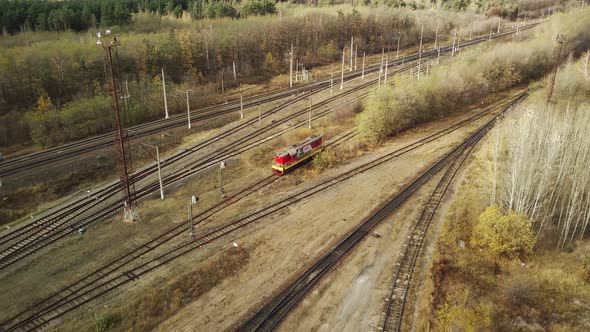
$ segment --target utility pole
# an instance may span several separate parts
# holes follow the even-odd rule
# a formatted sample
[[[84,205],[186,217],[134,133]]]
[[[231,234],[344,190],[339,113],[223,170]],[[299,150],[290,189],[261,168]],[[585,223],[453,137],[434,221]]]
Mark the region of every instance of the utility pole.
[[[299,61],[300,60],[296,59],[296,64],[295,79],[296,84],[298,81],[298,75]]]
[[[556,40],[558,44],[559,44],[556,61],[555,59],[553,74],[549,85],[549,89],[547,99],[547,107],[549,107],[551,100],[557,73],[560,62],[561,55],[563,44],[565,43],[567,35],[557,34],[556,39]]]
[[[165,81],[164,68],[162,68],[162,76],[163,94],[164,99],[165,115],[165,119],[168,119],[169,117],[168,109],[167,105],[167,101],[166,90]]]
[[[499,16],[498,18],[497,33],[498,35],[500,32],[501,19]]]
[[[435,42],[434,49],[438,49],[438,24],[437,22],[435,33]]]
[[[382,49],[382,55],[380,67],[380,73],[383,73],[384,59],[384,46]]]
[[[453,33],[453,49],[451,51],[451,56],[455,56],[455,41],[457,38],[457,29],[455,29],[455,33]]]
[[[119,173],[121,186],[124,196],[124,221],[131,222],[138,219],[134,188],[129,178],[129,174],[131,171],[131,156],[126,154],[125,147],[126,136],[123,132],[120,119],[119,98],[117,94],[118,90],[118,85],[115,74],[115,68],[116,64],[113,61],[112,52],[119,44],[116,37],[112,35],[110,30],[106,30],[104,38],[100,32],[96,34],[98,38],[96,44],[104,50],[105,74],[107,78],[108,88],[112,97],[113,107],[112,118],[114,134],[114,146],[117,153]]]
[[[357,70],[358,54],[358,42],[355,46],[355,55],[354,70]]]
[[[164,194],[164,190],[161,172],[161,165],[159,151],[159,147],[157,146],[150,145],[143,143],[140,144],[143,146],[145,146],[156,149],[156,158],[158,173],[160,192],[161,201],[162,199],[163,201],[165,197]]]
[[[187,94],[186,95],[187,113],[188,125],[188,129],[191,129],[191,124],[190,107],[189,96],[189,92],[194,92],[194,90],[187,89],[186,91],[178,90],[176,91],[179,93]]]
[[[222,69],[221,74],[221,93],[224,94],[224,69]]]
[[[354,42],[354,38],[355,37],[351,36],[351,40],[350,55],[350,62],[349,71],[352,71],[353,69],[353,60]]]
[[[344,87],[344,70],[345,52],[345,47],[342,52],[342,60],[341,77],[341,82],[340,89],[342,90]]]
[[[362,80],[364,80],[365,68],[365,64],[366,52],[363,52],[362,70]]]
[[[243,108],[243,96],[241,92],[241,83],[240,85],[240,119],[241,121],[244,117]]]
[[[387,85],[388,68],[388,55],[385,60],[385,71],[384,82],[384,86]]]
[[[219,185],[222,198],[224,198],[226,197],[224,191],[223,184],[224,186],[223,179],[223,170],[226,168],[226,164],[222,161],[220,162],[219,173]]]
[[[293,85],[293,76],[292,78],[293,70],[293,44],[291,44],[290,61],[290,87],[294,86]]]
[[[422,49],[422,44],[423,38],[424,26],[422,26],[421,33],[419,51],[418,68],[418,72],[417,77],[418,81],[420,78],[421,65]]]
[[[234,79],[236,82],[237,78],[237,75],[235,61],[233,61],[233,73]]]
[[[311,129],[312,127],[312,91],[310,88],[309,97],[309,105],[308,122],[308,129]]]
[[[399,57],[400,43],[401,35],[398,31],[397,49],[396,54],[396,59],[400,58]]]
[[[194,228],[193,217],[192,210],[192,206],[196,204],[199,199],[199,198],[193,195],[191,198],[189,205],[188,211],[189,227],[189,235],[193,240],[194,236],[194,232],[193,234]]]
[[[330,85],[330,92],[332,95],[333,91],[333,85],[334,69],[334,63],[332,62],[331,68]]]

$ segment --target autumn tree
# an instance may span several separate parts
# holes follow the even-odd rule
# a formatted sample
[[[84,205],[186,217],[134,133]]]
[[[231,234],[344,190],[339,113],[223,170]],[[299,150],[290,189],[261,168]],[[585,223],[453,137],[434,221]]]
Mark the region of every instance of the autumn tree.
[[[505,213],[497,206],[490,206],[481,214],[478,221],[473,230],[471,244],[480,249],[488,256],[494,259],[514,260],[516,259],[525,260],[532,252],[535,241],[532,229],[532,223],[526,215],[518,214],[512,211]]]
[[[54,107],[52,103],[51,98],[45,95],[43,95],[38,98],[36,106],[34,108],[35,111],[39,113],[45,113],[49,112],[54,109]]]

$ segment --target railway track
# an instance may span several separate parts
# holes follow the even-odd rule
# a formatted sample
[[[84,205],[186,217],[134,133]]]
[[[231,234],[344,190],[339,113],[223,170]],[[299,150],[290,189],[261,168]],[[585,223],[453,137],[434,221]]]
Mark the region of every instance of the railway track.
[[[63,311],[63,306],[72,304],[76,307],[83,304],[80,299],[82,297],[86,298],[91,287],[103,288],[107,286],[117,288],[118,284],[113,285],[112,280],[104,281],[107,277],[120,271],[126,266],[175,238],[187,234],[187,227],[183,223],[171,228],[155,238],[141,245],[71,284],[41,301],[35,303],[31,307],[0,323],[0,327],[7,329],[7,325],[16,321],[35,310],[42,308],[36,315],[46,313],[58,307],[57,313]],[[273,174],[261,179],[241,190],[227,199],[211,207],[194,217],[194,225],[197,226],[220,211],[259,190],[272,184],[280,179]],[[153,266],[154,262],[179,250],[186,249],[189,245],[195,249],[212,240],[211,237],[217,238],[216,234],[222,232],[220,228],[196,239],[195,243],[185,244],[166,254],[158,257],[148,264]],[[335,138],[326,145],[330,147],[335,147],[349,140],[357,134],[353,129]],[[123,271],[122,274],[133,279],[138,276],[136,270]],[[14,329],[24,327],[21,320]],[[67,303],[69,298],[77,294],[77,298]],[[36,320],[36,324],[40,322],[45,320]],[[232,226],[238,225],[239,221]],[[10,328],[5,331],[14,330]],[[32,322],[29,318],[28,323]]]
[[[520,99],[514,101],[499,114],[494,117],[461,144],[448,153],[419,177],[399,192],[373,213],[331,250],[283,290],[236,330],[241,332],[248,331],[272,331],[288,313],[319,280],[342,258],[352,251],[373,228],[401,205],[417,190],[438,173],[456,160],[457,156],[461,155],[467,151],[484,136],[487,131],[492,128],[498,118],[507,110],[512,108]]]
[[[56,147],[24,156],[6,160],[0,164],[0,177],[4,177],[51,163],[56,161],[63,160],[112,145],[112,133],[108,133]],[[243,99],[243,109],[251,108],[261,104],[265,104],[288,98],[294,94],[298,94],[326,86],[325,80],[302,85],[293,89],[279,89],[249,97]],[[174,128],[185,126],[187,122],[186,114],[175,114],[166,119],[162,119],[131,127],[125,131],[135,134],[130,139],[136,139]],[[215,105],[196,110],[191,112],[191,122],[197,122],[240,111],[240,99],[221,104]],[[346,79],[355,78],[356,74],[347,74]]]
[[[112,142],[112,133],[107,133],[82,140],[4,161],[0,163],[0,177],[5,177],[55,162],[81,155],[85,153],[110,146]],[[286,98],[295,93],[304,93],[331,84],[329,79],[322,80],[302,85],[293,89],[289,88],[275,90],[244,98],[243,109],[254,107],[260,103],[265,104]],[[186,114],[175,114],[166,119],[161,119],[131,127],[126,131],[134,133],[133,139],[144,137],[152,134],[186,125]],[[191,112],[192,122],[207,120],[222,115],[234,113],[240,111],[240,100],[236,99],[223,104],[209,106]],[[418,59],[418,54],[413,54],[400,59],[393,60],[392,65],[397,65],[404,61],[413,61]],[[463,43],[461,46],[466,47],[487,40],[489,36],[483,36]],[[345,73],[345,80],[361,77],[361,70]],[[492,39],[500,38],[513,33],[517,29],[511,29],[504,32],[492,35]],[[366,67],[366,73],[377,71],[380,64],[374,64]],[[536,23],[521,27],[519,30],[524,30],[534,27]],[[450,50],[451,46],[440,47],[441,52],[446,52]],[[424,55],[437,53],[437,50],[430,50],[422,53]],[[340,79],[335,79],[334,84],[338,83]]]
[[[87,203],[79,204],[62,212],[53,218],[33,224],[19,232],[1,240],[2,243],[18,240],[15,244],[0,252],[0,270],[9,266],[43,248],[77,231],[80,227],[85,227],[91,223],[97,221],[117,212],[122,203],[120,200],[108,206],[89,216],[83,218],[68,226],[73,219],[101,204],[102,200],[94,200]],[[192,167],[176,173],[163,179],[166,187],[175,183],[217,164],[221,161],[225,160],[258,146],[273,138],[299,127],[304,126],[306,122],[302,121],[298,125],[282,130],[263,139],[252,142],[246,145],[234,144],[231,147],[199,161]],[[142,199],[159,190],[158,183],[153,183],[137,191],[137,198]],[[332,109],[319,113],[314,117],[320,117],[330,113]],[[241,142],[246,144],[251,140]],[[82,205],[82,209],[77,210]]]
[[[417,261],[421,254],[429,226],[435,215],[449,187],[452,183],[456,175],[481,137],[477,137],[472,144],[463,151],[459,151],[445,171],[421,212],[412,229],[407,241],[404,245],[404,250],[401,255],[401,259],[395,264],[391,292],[386,300],[386,307],[384,311],[383,323],[377,330],[389,332],[401,330],[405,307],[409,293],[414,269]]]
[[[71,224],[72,220],[102,203],[104,197],[110,194],[115,195],[118,191],[118,185],[114,184],[105,188],[101,193],[93,195],[96,199],[89,198],[70,204],[48,217],[41,218],[0,238],[0,245],[5,245],[10,242],[17,242],[0,252],[0,270],[18,261],[68,235],[76,232],[79,228],[106,217],[116,212],[123,202],[120,200],[81,220]],[[305,121],[258,141],[257,137],[272,130],[277,126],[291,121],[308,112],[307,107],[286,117],[263,127],[237,141],[232,142],[213,154],[198,160],[191,167],[180,170],[164,178],[164,186],[169,186],[218,163],[255,147],[279,135],[305,125]],[[376,80],[371,80],[354,88],[315,104],[316,109],[325,106],[345,96],[353,94],[375,84]],[[137,199],[145,198],[159,189],[157,181],[137,191]],[[315,113],[314,118],[318,118],[329,113],[332,109]],[[404,71],[410,67],[404,67],[396,70],[392,70],[392,74]],[[223,133],[213,139],[219,140],[227,136]],[[369,92],[366,92],[356,98],[365,98]],[[286,105],[282,105],[273,112],[283,109]],[[141,178],[137,176],[133,178],[135,183]],[[146,172],[141,177],[147,177]],[[162,165],[169,165],[167,161]],[[285,104],[292,105],[291,101]],[[271,112],[265,116],[271,116]]]
[[[256,120],[254,119],[247,123],[243,123],[239,126],[222,133],[211,138],[211,141],[217,141],[227,136],[232,132],[238,131],[247,126],[252,124]],[[163,168],[185,157],[187,153],[180,153],[162,161]],[[153,173],[157,166],[154,164],[143,169],[134,175],[134,179],[140,179],[147,173]],[[484,36],[465,43],[462,45],[467,46],[487,40]],[[379,64],[375,64],[367,67],[366,73],[373,72],[379,68]],[[493,36],[493,38],[499,38],[511,34],[514,30],[510,30]],[[423,52],[425,58],[424,61],[427,61],[426,56],[433,56],[438,52],[435,50]],[[451,46],[440,47],[441,54],[443,54],[450,51]],[[407,61],[417,60],[418,56],[417,53],[406,57]],[[397,59],[392,61],[392,67],[404,62],[404,60]],[[200,144],[188,150],[194,151],[202,148],[205,144]],[[283,108],[291,104],[291,102],[288,102],[278,108]],[[109,190],[118,185],[117,183],[109,185]],[[352,73],[353,77],[358,77],[358,71]],[[327,85],[330,81],[325,81],[323,85]],[[347,80],[351,78],[347,76]],[[336,84],[340,81],[336,80]],[[313,87],[317,87],[317,83],[316,85]],[[323,86],[325,89],[327,86]],[[97,194],[93,194],[95,197]]]
[[[4,236],[0,237],[0,245],[12,244],[0,252],[0,270],[9,266],[76,231],[80,228],[116,213],[122,203],[121,199],[85,217],[81,217],[85,213],[89,213],[110,196],[116,195],[118,191],[118,183],[114,183],[89,197],[72,203]],[[231,143],[216,153],[204,159],[198,160],[195,165],[172,174],[164,180],[165,185],[169,186],[221,161],[236,155],[256,146],[251,144],[245,148],[239,146],[253,140],[262,133],[268,132],[277,125],[289,121],[306,112],[306,110],[302,110],[285,118],[279,123],[268,125],[243,139]],[[201,143],[167,159],[161,164],[165,167],[175,162],[213,142],[227,137],[235,130],[229,130],[215,136],[206,142]],[[351,94],[375,83],[376,79],[337,96],[332,97],[327,100],[316,105],[316,107],[320,107],[347,94]],[[137,191],[138,198],[144,198],[158,190],[157,181]],[[264,115],[267,117],[303,99],[307,96],[304,94],[284,103],[276,109]],[[135,183],[155,172],[155,166],[153,165],[136,174],[131,180]],[[437,51],[423,52],[422,59],[425,62],[437,55]],[[410,62],[419,56],[415,54],[404,59],[392,62],[392,66],[399,65],[403,61]],[[463,44],[464,47],[478,43],[488,38],[479,38]],[[253,119],[238,125],[238,130],[252,124],[258,119]],[[441,47],[441,53],[450,51],[450,46]],[[412,66],[408,66],[396,70],[400,72],[406,70]],[[378,63],[372,70],[379,70]],[[74,222],[74,218],[83,218]],[[329,88],[327,84],[323,89]]]
[[[464,120],[415,142],[409,144],[377,160],[367,163],[338,176],[331,178],[303,191],[290,196],[284,200],[252,213],[245,217],[208,231],[194,240],[184,243],[149,260],[142,259],[135,267],[128,266],[139,259],[138,258],[151,252],[174,237],[186,232],[184,225],[177,226],[139,247],[46,298],[0,324],[5,331],[30,330],[35,330],[64,315],[69,312],[130,282],[177,258],[193,251],[210,242],[232,233],[241,228],[256,221],[341,182],[360,173],[373,168],[401,155],[407,153],[454,131],[488,114],[491,109],[486,109]],[[238,200],[277,180],[272,176],[263,179],[238,193],[234,199]],[[220,209],[219,205],[197,215],[195,225],[199,224]],[[340,144],[354,136],[355,132],[348,132],[329,143],[333,146]]]
[[[10,159],[0,163],[0,177],[4,177],[51,163],[57,161],[73,157],[112,145],[112,133],[107,133],[101,135],[20,157]],[[322,90],[330,86],[330,79],[324,79],[315,82],[304,84],[295,88],[289,88],[279,89],[249,97],[244,98],[243,109],[246,109],[288,98],[294,95],[306,94],[311,90]],[[186,114],[175,114],[166,119],[162,119],[131,127],[125,131],[134,133],[132,139],[144,137],[152,134],[186,125]],[[197,122],[240,111],[240,100],[238,99],[222,104],[214,105],[191,112],[191,122]],[[345,81],[361,77],[361,70],[345,73]],[[379,68],[379,64],[373,64],[366,67],[366,73],[373,72]],[[334,79],[334,85],[340,82],[340,78]],[[407,58],[412,59],[413,55]]]

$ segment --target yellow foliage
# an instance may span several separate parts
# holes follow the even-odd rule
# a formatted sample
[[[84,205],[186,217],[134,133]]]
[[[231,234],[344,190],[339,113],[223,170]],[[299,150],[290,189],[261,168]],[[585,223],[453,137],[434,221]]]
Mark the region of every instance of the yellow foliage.
[[[313,165],[315,169],[321,172],[322,171],[331,167],[335,164],[336,160],[336,155],[333,149],[329,148],[326,148],[321,152],[316,155],[313,160]]]
[[[54,109],[54,107],[52,103],[51,98],[47,96],[40,96],[35,107],[35,111],[41,113],[45,113],[50,111]]]
[[[190,32],[186,30],[178,30],[176,31],[181,49],[183,67],[185,71],[190,71],[193,67],[193,59],[192,44]]]
[[[482,250],[488,255],[493,258],[507,259],[511,260],[516,259],[526,259],[532,252],[535,240],[532,230],[532,223],[526,215],[519,215],[512,211],[505,215],[498,206],[490,206],[480,215],[478,223],[473,230],[472,239],[471,243]]]
[[[469,297],[469,293],[466,289],[456,293],[455,293],[449,297],[441,309],[437,311],[437,315],[439,330],[444,331],[457,331],[474,332],[489,329],[491,326],[491,310],[489,305],[480,302],[476,307],[472,308],[467,304]]]
[[[265,62],[266,66],[270,69],[273,69],[275,66],[276,61],[272,53],[270,52],[268,52],[265,57]]]

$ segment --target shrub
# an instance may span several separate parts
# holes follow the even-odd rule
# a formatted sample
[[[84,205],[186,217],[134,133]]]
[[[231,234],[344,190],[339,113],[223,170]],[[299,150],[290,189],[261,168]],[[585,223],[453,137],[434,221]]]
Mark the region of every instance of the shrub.
[[[336,46],[335,45],[334,40],[330,40],[327,44],[321,45],[318,50],[318,56],[329,59],[334,60],[335,60],[340,57],[340,52]]]
[[[102,332],[107,331],[115,327],[121,322],[121,318],[119,315],[115,314],[102,314],[98,316],[97,316],[95,320],[95,324],[96,330],[98,332]]]
[[[104,96],[98,96],[88,99],[84,99],[66,104],[63,108],[58,111],[45,110],[41,112],[38,108],[26,115],[25,119],[31,131],[31,136],[34,142],[46,146],[71,140],[79,139],[102,132],[111,127],[111,121],[110,102],[108,97]]]
[[[549,72],[554,62],[553,58],[555,43],[553,39],[552,30],[568,34],[568,40],[564,45],[563,54],[585,50],[590,44],[590,20],[584,19],[590,12],[585,11],[570,19],[573,21],[581,20],[579,25],[573,24],[562,15],[555,17],[551,22],[552,26],[543,34],[530,41],[502,44],[483,54],[478,52],[464,55],[462,61],[447,67],[436,67],[430,76],[394,88],[384,87],[374,92],[367,103],[366,111],[358,117],[358,125],[361,133],[369,139],[378,142],[388,136],[394,135],[411,126],[447,114],[476,100],[490,92],[501,90],[538,79]],[[573,91],[571,95],[581,95],[588,90],[577,82],[573,82],[574,89],[564,89],[558,93],[568,94],[566,91]]]
[[[491,327],[491,309],[489,305],[481,303],[474,307],[468,306],[469,294],[468,290],[463,290],[449,296],[442,308],[437,311],[437,317],[440,331],[477,331],[486,330]]]
[[[480,215],[478,224],[474,227],[471,243],[483,250],[489,256],[495,259],[509,259],[507,260],[519,259],[524,260],[531,254],[534,244],[534,236],[532,230],[532,222],[524,215],[519,215],[511,211],[505,215],[500,208],[496,206],[490,206]]]
[[[230,5],[221,1],[211,2],[207,5],[206,9],[207,17],[210,18],[218,18],[227,17],[234,18],[238,16],[236,9]]]
[[[269,0],[251,0],[244,3],[241,8],[241,14],[244,16],[256,15],[259,16],[276,13],[276,6],[274,2]]]
[[[337,159],[336,160],[336,155],[334,151],[330,148],[326,148],[315,156],[312,162],[315,169],[321,172],[325,170],[326,169],[331,168],[335,163]]]

